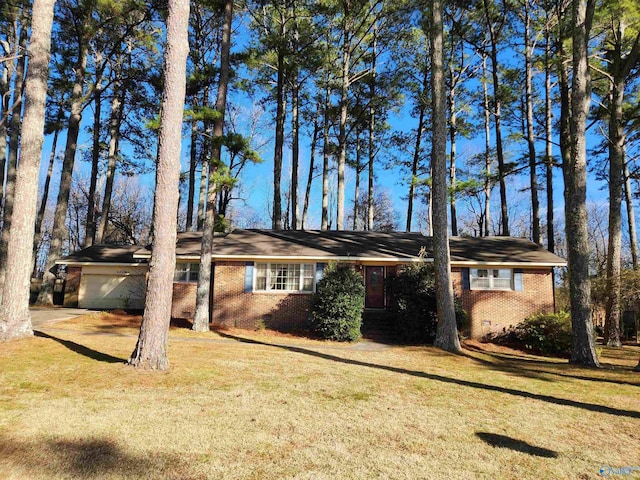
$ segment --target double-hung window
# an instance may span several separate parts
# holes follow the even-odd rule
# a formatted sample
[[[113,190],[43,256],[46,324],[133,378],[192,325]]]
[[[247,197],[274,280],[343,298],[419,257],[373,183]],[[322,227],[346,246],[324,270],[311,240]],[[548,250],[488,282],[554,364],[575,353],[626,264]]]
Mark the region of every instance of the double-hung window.
[[[470,271],[470,286],[472,290],[513,290],[513,269],[508,269],[472,268]]]
[[[314,264],[280,263],[257,263],[255,266],[254,291],[304,292],[314,292],[315,271]]]
[[[174,282],[198,282],[199,267],[199,263],[177,263],[174,275]]]

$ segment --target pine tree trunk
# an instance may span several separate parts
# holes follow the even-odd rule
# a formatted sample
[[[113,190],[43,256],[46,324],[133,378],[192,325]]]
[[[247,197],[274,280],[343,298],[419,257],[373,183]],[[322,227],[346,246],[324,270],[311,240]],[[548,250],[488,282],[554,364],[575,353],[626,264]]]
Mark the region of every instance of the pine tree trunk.
[[[154,205],[154,237],[149,271],[144,313],[136,347],[128,363],[138,368],[160,370],[165,370],[169,367],[168,352],[168,337],[171,312],[172,296],[166,292],[172,291],[175,262],[176,237],[180,168],[181,136],[186,85],[186,62],[189,49],[188,40],[189,0],[168,0],[168,15],[166,23],[166,44],[164,60],[165,81],[161,112],[161,123],[159,135],[159,148]]]
[[[374,182],[375,178],[374,174],[375,156],[375,111],[372,106],[369,113],[369,140],[368,179],[367,202],[367,215],[366,230],[371,231],[374,229],[374,204],[375,200],[374,191]]]
[[[282,230],[282,194],[281,185],[284,139],[284,133],[286,112],[285,85],[285,60],[284,45],[280,45],[277,51],[276,108],[276,117],[274,155],[274,188],[272,229],[277,230]],[[280,31],[280,40],[284,43],[285,33],[284,20],[281,18]]]
[[[119,81],[115,83],[113,99],[111,102],[111,119],[109,123],[109,157],[107,163],[107,179],[105,183],[100,222],[98,226],[97,243],[104,243],[105,237],[107,233],[107,226],[109,222],[109,214],[111,211],[111,199],[113,192],[113,186],[116,176],[116,168],[118,160],[118,146],[120,142],[120,127],[122,123],[122,116],[124,107],[125,91]]]
[[[326,79],[325,101],[324,106],[323,133],[323,160],[322,183],[322,207],[321,230],[328,230],[329,222],[329,150],[330,146],[329,141],[330,113],[329,115],[330,103],[330,92],[331,92],[328,79]]]
[[[411,180],[409,188],[407,211],[407,216],[406,231],[410,233],[412,226],[413,206],[415,194],[415,189],[418,179],[417,174],[421,151],[422,135],[424,128],[424,122],[426,107],[421,101],[420,103],[417,130],[412,161],[411,176]],[[425,69],[423,80],[425,83],[428,77]]]
[[[292,157],[292,167],[290,191],[291,213],[291,228],[297,231],[300,227],[300,217],[298,196],[299,174],[299,148],[300,126],[299,118],[300,98],[300,83],[298,66],[294,62],[291,81],[292,109],[292,120],[291,124],[292,128],[292,149],[291,153]],[[290,16],[294,19],[293,48],[295,54],[299,55],[299,33],[297,19],[297,9],[295,0],[291,0],[290,5],[291,11]]]
[[[450,259],[447,213],[447,166],[446,151],[447,135],[446,102],[444,66],[443,29],[442,19],[443,15],[441,0],[431,0],[431,23],[430,33],[431,47],[430,51],[432,75],[432,101],[433,105],[432,146],[431,162],[433,171],[433,243],[438,323],[434,345],[446,351],[461,352],[456,323]]]
[[[208,161],[201,161],[201,172],[200,179],[199,194],[197,216],[197,230],[201,232],[204,227],[205,213],[205,208],[207,193],[207,182],[209,174]]]
[[[433,220],[434,222],[433,213],[433,203],[434,199],[433,192],[433,188],[431,187],[428,194],[427,199],[427,203],[428,217],[427,221],[428,227],[428,233],[431,237],[433,234]],[[433,186],[433,166],[430,161],[429,172],[429,176],[432,181]]]
[[[201,248],[200,262],[196,298],[196,307],[193,325],[193,331],[209,331],[210,305],[212,256],[214,238],[214,230],[216,215],[216,197],[217,189],[215,184],[218,168],[221,164],[221,141],[223,134],[227,92],[230,73],[230,55],[233,0],[226,0],[221,48],[221,64],[218,89],[215,108],[219,115],[214,122],[213,142],[214,148],[210,169],[209,188]]]
[[[87,202],[86,227],[84,246],[85,248],[93,245],[96,233],[96,192],[99,167],[100,151],[101,118],[102,100],[102,87],[100,79],[96,79],[96,87],[94,93],[94,103],[95,107],[94,114],[93,137],[92,156],[92,163],[90,183]]]
[[[190,155],[190,163],[188,183],[187,211],[186,216],[186,231],[191,231],[193,222],[193,216],[195,192],[195,180],[197,164],[197,147],[198,127],[197,120],[193,117],[191,123],[191,132]],[[197,95],[194,95],[193,102],[193,110],[197,109]]]
[[[13,214],[13,207],[15,202],[16,174],[18,167],[18,147],[19,149],[22,123],[22,97],[24,93],[24,79],[26,60],[26,55],[21,55],[18,59],[15,74],[13,104],[11,108],[11,120],[9,124],[9,155],[7,173],[7,182],[4,199],[4,206],[2,228],[2,233],[0,237],[0,299],[2,294],[6,272],[7,258],[7,250],[9,246],[9,237],[11,233],[11,225]],[[27,45],[26,4],[21,15],[22,26],[20,33],[19,48],[22,52],[26,51]]]
[[[9,97],[8,93],[9,89],[7,72],[6,69],[4,74],[0,74],[0,217],[2,214],[2,208],[4,197],[5,173],[7,157],[7,121],[9,113]]]
[[[623,181],[624,149],[624,132],[622,124],[622,115],[624,88],[624,79],[620,79],[615,71],[613,76],[614,82],[612,86],[608,136],[609,140],[609,204],[608,242],[606,272],[607,280],[607,294],[604,337],[606,345],[612,347],[621,347],[620,333],[621,285],[620,279],[621,269],[621,249],[622,245],[621,212]],[[619,68],[615,61],[609,66],[613,69]]]
[[[589,263],[589,249],[587,225],[586,197],[587,179],[586,150],[586,123],[590,105],[590,79],[588,61],[588,42],[589,30],[588,25],[592,12],[587,11],[587,0],[572,0],[573,47],[573,72],[572,77],[570,126],[571,132],[571,163],[564,165],[565,193],[565,215],[570,287],[570,297],[573,334],[573,346],[570,363],[595,367],[599,366],[594,344],[594,332],[591,317]]]
[[[338,179],[337,192],[337,213],[336,230],[344,230],[345,194],[345,175],[347,130],[348,108],[349,77],[350,65],[350,38],[349,21],[346,19],[343,33],[342,60],[341,90],[339,106],[340,117],[339,122],[338,147],[337,172]],[[348,15],[348,10],[345,10],[345,15]]]
[[[623,190],[625,186],[625,172],[626,168],[624,119],[623,108],[626,79],[631,68],[630,64],[635,64],[640,51],[640,47],[637,41],[630,54],[623,53],[622,41],[624,38],[625,26],[622,20],[612,20],[611,26],[616,29],[611,36],[615,39],[609,60],[608,67],[612,79],[610,96],[608,137],[609,143],[609,221],[607,263],[607,296],[604,340],[608,346],[618,347],[622,346],[620,338],[621,308],[621,266],[622,232],[621,209]],[[629,225],[634,221],[629,216]],[[633,255],[637,258],[637,252],[632,252]],[[632,251],[634,247],[632,239]]]
[[[60,129],[57,124],[54,133],[46,178],[43,190],[43,196],[38,211],[35,225],[33,254],[34,256],[33,277],[36,277],[38,273],[37,265],[38,261],[37,256],[42,238],[42,226],[43,222],[49,195],[50,184],[54,166]],[[58,124],[62,121],[63,113],[60,109],[57,122]]]
[[[553,155],[553,122],[552,99],[551,70],[550,60],[551,52],[551,43],[549,21],[548,15],[545,24],[545,65],[545,154],[546,176],[546,196],[547,210],[546,214],[547,230],[547,250],[555,253],[554,207],[553,188],[553,168],[554,164]]]
[[[633,197],[629,172],[625,153],[624,170],[624,191],[628,222],[628,229],[630,241],[630,248],[631,252],[633,269],[637,271],[640,267],[638,257],[638,241],[633,200]]]
[[[449,121],[450,153],[450,164],[449,183],[451,190],[450,201],[451,231],[453,236],[458,236],[458,230],[456,204],[456,179],[457,131],[456,99],[455,88],[452,86],[449,90],[448,101],[449,99],[449,110],[450,114]]]
[[[490,121],[489,98],[486,77],[487,72],[486,67],[486,55],[483,54],[482,58],[483,86],[483,107],[484,119],[485,141],[485,151],[484,155],[485,165],[485,175],[484,190],[485,198],[484,221],[484,237],[490,236],[491,232],[491,192],[492,188],[491,173],[492,158],[491,151],[491,136]]]
[[[200,179],[198,204],[197,215],[197,230],[202,231],[204,227],[205,215],[205,210],[207,195],[207,184],[209,176],[209,163],[211,156],[212,143],[210,139],[213,133],[210,119],[204,119],[204,126],[205,134],[203,139],[200,157],[201,172]],[[209,86],[206,84],[203,93],[202,105],[208,105],[209,101]]]
[[[525,56],[525,93],[526,115],[526,131],[530,178],[530,185],[532,212],[532,239],[534,243],[541,245],[540,219],[536,165],[537,160],[536,157],[533,114],[533,90],[532,79],[533,75],[532,71],[533,67],[533,46],[530,37],[530,16],[528,0],[525,0],[525,24],[524,28]]]
[[[500,190],[501,220],[501,235],[506,236],[510,236],[507,200],[506,183],[505,178],[506,174],[505,163],[502,140],[501,119],[501,108],[500,81],[498,73],[500,66],[498,59],[498,41],[494,26],[489,16],[489,11],[488,0],[483,0],[486,22],[489,31],[490,47],[490,56],[492,71],[493,92],[494,106],[494,126],[496,141],[496,153],[498,165],[498,178]]]
[[[370,101],[369,114],[369,140],[368,151],[369,155],[368,168],[368,184],[367,207],[367,230],[372,231],[374,228],[374,182],[375,178],[374,174],[375,156],[375,106],[376,92],[377,70],[377,44],[378,26],[376,21],[373,30],[372,61],[369,97]]]
[[[299,117],[299,83],[297,69],[293,74],[292,97],[292,108],[291,112],[292,118],[292,167],[290,192],[291,210],[291,229],[296,230],[300,229],[299,218],[298,191],[299,175],[299,136],[300,132]]]
[[[356,152],[355,177],[354,202],[353,209],[352,230],[358,230],[359,219],[358,218],[359,215],[360,193],[361,165],[361,152],[360,133],[360,129],[356,127],[356,146],[355,144]],[[365,228],[363,224],[363,231]]]
[[[71,110],[68,123],[66,144],[56,208],[55,213],[51,241],[47,260],[47,264],[38,298],[38,304],[51,304],[53,300],[53,286],[56,276],[52,271],[56,266],[56,261],[61,257],[64,241],[68,233],[66,222],[72,179],[73,170],[82,115],[84,99],[83,93],[86,67],[87,63],[87,45],[80,45],[78,60],[75,69],[75,81],[72,93]]]
[[[26,77],[24,117],[22,122],[20,164],[16,180],[16,193],[21,201],[16,204],[13,213],[12,234],[9,240],[7,262],[7,273],[0,308],[0,341],[32,335],[32,328],[29,310],[30,278],[32,259],[32,251],[38,190],[38,178],[44,133],[45,110],[53,14],[54,0],[34,0],[32,8],[31,35],[28,51],[29,63]]]
[[[305,192],[304,202],[301,223],[301,229],[304,230],[306,226],[307,217],[312,184],[314,176],[314,168],[316,147],[319,130],[319,124],[318,117],[320,113],[320,106],[318,102],[316,106],[316,113],[314,117],[314,124],[310,149],[309,172]]]
[[[101,216],[97,234],[97,244],[103,243],[105,239],[111,206],[112,195],[115,178],[118,154],[119,138],[124,106],[125,90],[120,82],[117,81],[114,86],[114,95],[112,101],[111,109],[109,150],[108,151],[108,162],[106,176],[105,189],[101,212]]]
[[[15,72],[14,95],[11,118],[9,125],[9,147],[8,164],[3,216],[2,230],[0,232],[0,299],[2,295],[3,287],[6,273],[8,246],[10,236],[15,196],[15,186],[18,161],[18,152],[20,143],[22,116],[22,104],[24,89],[24,81],[26,61],[26,55],[21,55],[18,59]],[[26,52],[27,36],[26,15],[24,10],[21,15],[22,26],[19,38],[19,51]]]

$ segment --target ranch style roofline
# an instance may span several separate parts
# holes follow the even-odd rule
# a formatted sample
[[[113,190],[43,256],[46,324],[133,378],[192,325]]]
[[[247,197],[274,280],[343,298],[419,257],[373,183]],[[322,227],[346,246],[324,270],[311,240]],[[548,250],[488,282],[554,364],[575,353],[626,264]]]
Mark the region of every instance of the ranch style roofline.
[[[433,262],[432,239],[419,233],[404,232],[291,230],[283,231],[252,229],[237,229],[226,235],[219,234],[214,241],[213,260],[245,261],[250,260],[312,261],[317,262],[344,261],[392,263],[405,263],[421,261]],[[492,266],[533,268],[538,267],[550,268],[566,266],[567,261],[527,239],[510,237],[450,237],[451,266]],[[95,245],[59,260],[55,263],[67,265],[89,265],[96,264],[118,266],[144,265],[151,255],[151,247]],[[202,232],[179,233],[176,248],[176,260],[199,262]]]

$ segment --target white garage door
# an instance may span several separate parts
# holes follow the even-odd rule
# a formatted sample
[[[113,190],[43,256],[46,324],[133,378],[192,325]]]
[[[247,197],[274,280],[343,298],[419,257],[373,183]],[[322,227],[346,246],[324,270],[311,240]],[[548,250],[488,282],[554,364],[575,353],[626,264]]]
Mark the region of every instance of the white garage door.
[[[106,309],[140,309],[144,308],[145,290],[145,275],[116,275],[94,274],[82,274],[78,303],[80,308]]]

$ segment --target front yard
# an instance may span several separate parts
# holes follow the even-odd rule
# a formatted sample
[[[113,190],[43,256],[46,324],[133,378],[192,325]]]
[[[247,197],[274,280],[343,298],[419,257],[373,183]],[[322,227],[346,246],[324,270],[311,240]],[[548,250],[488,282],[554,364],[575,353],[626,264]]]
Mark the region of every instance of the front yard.
[[[93,315],[46,326],[33,338],[0,345],[0,478],[265,479],[425,478],[550,479],[598,478],[601,467],[640,466],[640,374],[631,371],[640,353],[638,347],[602,351],[603,370],[595,371],[570,367],[565,361],[532,356],[473,343],[463,356],[450,355],[430,347],[383,347],[364,343],[350,346],[259,332],[232,331],[198,334],[179,328],[171,329],[170,370],[166,373],[139,372],[123,364],[135,346],[137,317]]]

